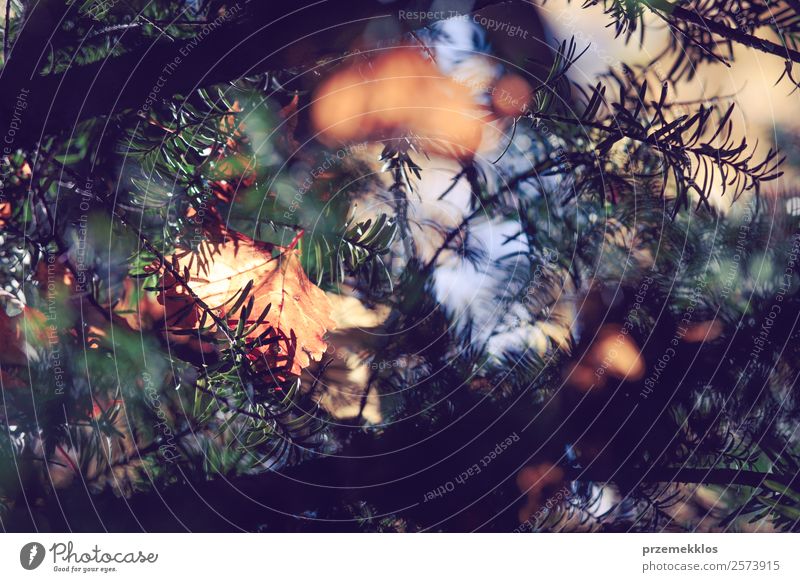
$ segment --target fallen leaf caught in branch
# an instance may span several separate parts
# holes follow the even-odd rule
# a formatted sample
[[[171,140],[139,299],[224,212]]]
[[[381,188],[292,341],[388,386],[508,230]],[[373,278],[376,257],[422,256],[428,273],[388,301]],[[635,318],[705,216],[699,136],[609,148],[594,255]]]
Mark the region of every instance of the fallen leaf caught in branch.
[[[335,326],[331,316],[332,307],[326,295],[307,278],[296,251],[257,241],[236,233],[222,232],[218,240],[203,242],[200,252],[180,251],[172,258],[172,265],[180,278],[162,266],[159,299],[165,308],[169,332],[174,333],[183,330],[197,330],[201,338],[208,336],[199,329],[212,330],[219,337],[219,331],[191,294],[189,289],[235,332],[244,312],[243,334],[254,343],[247,356],[258,366],[263,364],[280,378],[283,374],[298,375],[313,361],[321,359],[327,348],[323,335]]]

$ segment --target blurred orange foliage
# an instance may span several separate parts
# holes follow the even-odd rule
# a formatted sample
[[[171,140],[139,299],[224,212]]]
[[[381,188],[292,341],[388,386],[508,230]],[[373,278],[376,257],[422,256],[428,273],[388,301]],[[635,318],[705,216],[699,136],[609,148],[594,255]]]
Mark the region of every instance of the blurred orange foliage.
[[[517,475],[517,484],[521,492],[527,494],[527,504],[519,511],[519,522],[525,522],[542,507],[557,488],[564,485],[564,474],[562,469],[550,463],[544,463],[523,468]]]
[[[322,141],[331,145],[339,143],[386,139],[409,133],[429,142],[428,148],[436,153],[461,158],[471,157],[480,145],[485,115],[474,101],[468,88],[441,73],[432,61],[417,51],[405,49],[393,49],[378,56],[367,63],[361,62],[344,65],[323,82],[315,93],[311,111],[312,122]]]
[[[628,334],[624,333],[622,327],[616,324],[607,324],[601,327],[594,341],[585,354],[574,366],[569,372],[568,381],[571,385],[583,390],[588,390],[593,386],[601,387],[605,385],[605,376],[608,375],[621,380],[635,381],[639,380],[644,376],[645,364],[638,345]]]

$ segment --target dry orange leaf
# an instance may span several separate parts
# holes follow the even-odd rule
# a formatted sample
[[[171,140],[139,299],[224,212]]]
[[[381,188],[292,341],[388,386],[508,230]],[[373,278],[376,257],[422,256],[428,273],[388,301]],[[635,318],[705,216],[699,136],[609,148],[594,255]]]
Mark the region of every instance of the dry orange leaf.
[[[556,486],[564,486],[564,473],[561,467],[545,462],[536,465],[523,468],[517,475],[517,485],[521,493],[527,494],[527,502],[519,511],[519,522],[525,522],[547,502],[547,497],[555,491]],[[560,498],[553,501],[560,501],[564,498]]]
[[[695,343],[712,341],[720,336],[723,332],[724,328],[721,322],[716,319],[711,321],[705,321],[690,325],[683,336],[683,341],[690,343]]]
[[[221,232],[222,241],[203,243],[201,252],[181,251],[173,259],[173,265],[180,274],[188,273],[187,284],[199,298],[233,329],[238,325],[241,312],[240,293],[253,281],[245,306],[252,296],[255,303],[244,323],[248,339],[261,339],[261,345],[256,346],[248,355],[252,360],[264,362],[272,371],[280,367],[279,377],[285,374],[297,375],[314,360],[319,360],[328,348],[323,335],[336,326],[331,317],[332,307],[325,293],[309,280],[303,270],[296,251],[256,241],[240,234]],[[163,271],[159,299],[164,305],[170,330],[197,329],[202,320],[202,311],[184,287],[167,271]],[[262,321],[258,320],[268,305],[270,310]],[[204,326],[209,328],[212,323],[209,319]]]
[[[0,228],[4,227],[6,223],[6,219],[10,218],[12,213],[12,208],[10,202],[5,201],[0,203]]]
[[[568,371],[567,380],[570,384],[582,390],[588,390],[594,387],[603,387],[606,383],[606,376],[611,376],[620,380],[637,381],[644,377],[645,367],[645,362],[638,345],[628,334],[624,333],[622,327],[616,324],[606,324],[598,331],[596,339],[581,359]]]
[[[316,92],[311,107],[311,119],[322,141],[330,144],[368,140],[380,140],[409,133],[428,141],[426,147],[438,153],[460,157],[471,157],[480,145],[484,123],[483,114],[473,100],[469,88],[443,75],[432,61],[417,51],[405,49],[394,49],[379,54],[366,63],[358,61],[340,67],[322,83]]]
[[[46,319],[44,314],[35,308],[24,307],[22,313],[13,317],[6,315],[4,308],[0,305],[0,364],[14,366],[24,366],[28,364],[30,358],[34,353],[34,346],[43,344],[47,339]]]
[[[636,381],[644,376],[645,369],[644,360],[636,343],[629,335],[623,333],[621,327],[615,324],[607,324],[600,329],[590,355],[596,365],[605,368],[608,374],[617,378]]]
[[[511,74],[505,76],[500,79],[492,92],[492,103],[496,112],[501,115],[513,117],[518,117],[526,113],[533,95],[531,87],[527,81],[518,75]]]

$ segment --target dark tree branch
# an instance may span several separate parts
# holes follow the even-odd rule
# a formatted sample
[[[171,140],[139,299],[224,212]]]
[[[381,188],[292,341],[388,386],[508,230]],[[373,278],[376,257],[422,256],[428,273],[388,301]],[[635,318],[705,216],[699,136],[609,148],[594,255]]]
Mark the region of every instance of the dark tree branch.
[[[744,486],[756,488],[761,487],[766,480],[774,481],[788,486],[797,485],[800,480],[800,475],[791,476],[748,470],[727,469],[675,468],[655,466],[642,472],[641,475],[636,475],[636,479],[641,483],[670,483],[675,482],[693,484],[706,484],[724,486]],[[570,480],[604,482],[613,482],[619,478],[615,477],[614,470],[578,469],[574,468],[566,471],[566,478]],[[626,476],[631,474],[631,470],[625,469]]]
[[[369,30],[367,49],[377,49],[410,28],[426,25],[431,21],[411,21],[398,18],[399,11],[427,9],[429,2],[403,0],[387,5],[377,1],[357,2],[301,0],[291,5],[274,2],[240,2],[241,11],[227,21],[220,20],[199,31],[195,38],[173,42],[160,40],[122,55],[86,65],[71,67],[63,72],[40,76],[41,62],[48,49],[48,39],[59,31],[62,20],[77,9],[78,3],[68,6],[61,0],[39,0],[29,14],[0,77],[0,117],[12,113],[20,87],[29,89],[30,97],[25,116],[25,130],[17,145],[32,145],[43,135],[70,129],[79,121],[144,108],[151,93],[158,88],[157,99],[189,94],[198,88],[262,72],[300,67],[308,69],[328,58],[337,58],[353,48],[353,40],[360,38]],[[468,13],[499,2],[495,0],[453,0],[448,9]]]
[[[723,24],[705,18],[695,12],[665,1],[658,1],[647,4],[651,9],[669,22],[670,18],[685,21],[699,26],[727,40],[733,41],[747,47],[769,54],[781,57],[796,63],[800,63],[800,52],[783,45],[749,34],[738,29],[731,28]]]

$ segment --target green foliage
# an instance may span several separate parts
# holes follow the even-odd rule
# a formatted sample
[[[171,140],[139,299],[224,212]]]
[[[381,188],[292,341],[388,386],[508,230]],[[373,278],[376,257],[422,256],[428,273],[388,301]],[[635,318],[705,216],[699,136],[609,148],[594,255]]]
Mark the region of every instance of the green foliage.
[[[329,498],[299,495],[288,504],[300,515],[350,520],[366,531],[515,527],[520,496],[513,477],[482,491],[476,480],[463,490],[464,522],[440,509],[418,510],[420,495],[449,479],[511,432],[525,434],[525,444],[502,458],[504,477],[538,462],[560,468],[568,495],[556,510],[535,520],[532,530],[648,530],[697,526],[676,521],[671,509],[692,497],[682,483],[709,487],[721,498],[714,526],[738,529],[767,520],[777,529],[797,530],[800,517],[796,376],[798,357],[798,215],[761,196],[761,187],[781,176],[782,156],[772,150],[757,160],[747,139],[734,140],[732,105],[675,102],[668,82],[690,77],[696,64],[730,58],[709,45],[725,31],[704,31],[676,3],[610,0],[604,4],[618,35],[644,34],[647,14],[661,15],[675,34],[663,58],[674,59],[664,80],[643,69],[610,72],[590,87],[571,81],[580,53],[574,39],[553,47],[553,66],[514,125],[508,148],[491,164],[450,152],[461,163],[441,201],[464,179],[471,198],[458,225],[416,224],[408,211],[422,196],[427,142],[418,136],[386,135],[375,168],[369,147],[346,146],[336,152],[312,139],[304,110],[313,94],[291,67],[160,97],[146,112],[126,111],[76,124],[73,136],[44,135],[35,149],[17,149],[4,160],[0,274],[6,318],[40,312],[46,317],[44,336],[31,323],[17,339],[26,361],[2,362],[4,413],[0,420],[0,520],[12,515],[26,486],[47,504],[77,476],[98,493],[110,488],[124,498],[177,487],[288,474],[299,488],[317,473],[331,476]],[[250,354],[277,343],[267,330],[255,337],[274,305],[256,309],[256,281],[248,281],[225,302],[225,318],[190,293],[185,310],[199,313],[196,328],[179,330],[159,308],[159,273],[169,272],[176,286],[191,288],[190,271],[171,261],[176,248],[193,249],[195,261],[209,261],[208,233],[238,232],[282,250],[298,248],[303,269],[313,283],[389,313],[356,351],[366,378],[353,415],[333,421],[318,397],[338,389],[328,356],[298,379],[276,364],[259,368]],[[67,11],[56,44],[39,71],[46,75],[120,55],[157,38],[190,38],[225,5],[215,2],[80,3]],[[487,275],[498,283],[487,300],[493,321],[481,322],[438,303],[441,260],[479,267],[486,256],[473,235],[480,223],[513,225]],[[646,364],[641,379],[617,378],[594,391],[570,387],[570,378],[607,324],[626,327]],[[797,49],[797,18],[784,10],[769,24],[759,3],[717,0],[693,6],[691,14],[730,26],[732,8],[756,29],[786,28],[787,45]],[[403,482],[403,491],[352,486],[360,467],[376,482]],[[736,205],[726,214],[709,204],[717,185]],[[377,393],[383,420],[367,421],[364,408]],[[711,323],[701,341],[682,341],[693,325]],[[671,348],[673,363],[656,374],[657,363]],[[519,147],[530,166],[522,170],[513,152]],[[381,457],[399,452],[401,461],[387,464]],[[52,472],[61,472],[63,483],[46,482]],[[19,16],[6,30],[18,35]],[[754,349],[767,321],[770,332]],[[433,240],[423,255],[418,241]]]

